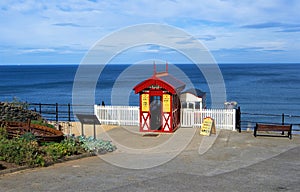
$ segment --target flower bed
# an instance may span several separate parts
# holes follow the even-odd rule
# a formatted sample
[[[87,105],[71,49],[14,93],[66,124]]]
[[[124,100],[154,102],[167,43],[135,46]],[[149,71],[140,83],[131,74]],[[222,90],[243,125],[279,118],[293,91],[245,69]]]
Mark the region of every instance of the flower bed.
[[[58,143],[53,142],[47,143],[42,143],[38,142],[34,136],[30,133],[25,134],[18,138],[8,139],[6,129],[0,127],[0,161],[5,161],[9,163],[13,163],[22,166],[24,165],[33,167],[38,166],[44,166],[52,164],[59,160],[69,156],[78,155],[86,153],[97,154],[101,154],[114,151],[116,147],[110,143],[112,142],[101,140],[95,140],[91,138],[79,137],[67,137],[62,141]]]

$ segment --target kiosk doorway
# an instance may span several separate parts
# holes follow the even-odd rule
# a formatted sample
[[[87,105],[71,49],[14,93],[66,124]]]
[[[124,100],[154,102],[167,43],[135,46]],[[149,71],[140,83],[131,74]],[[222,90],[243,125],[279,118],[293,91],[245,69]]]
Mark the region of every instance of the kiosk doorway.
[[[160,130],[162,126],[162,114],[161,107],[162,109],[161,100],[161,96],[150,96],[150,129],[153,130]]]

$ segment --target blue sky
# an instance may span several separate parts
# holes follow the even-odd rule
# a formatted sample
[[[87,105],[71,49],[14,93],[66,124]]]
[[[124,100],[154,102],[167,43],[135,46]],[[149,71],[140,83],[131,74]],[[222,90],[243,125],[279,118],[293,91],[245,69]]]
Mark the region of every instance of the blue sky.
[[[87,52],[98,40],[115,31],[128,26],[145,23],[158,23],[171,25],[182,29],[201,41],[211,52],[218,63],[300,63],[299,55],[300,51],[300,1],[292,0],[212,0],[208,1],[194,0],[187,1],[167,0],[150,1],[146,0],[135,1],[131,0],[102,0],[66,0],[62,1],[30,0],[19,1],[9,0],[1,0],[0,5],[0,64],[78,64]],[[152,45],[138,50],[134,49],[127,56],[124,52],[121,62],[130,62],[130,57],[138,57],[141,61],[157,52],[163,58],[164,48]]]

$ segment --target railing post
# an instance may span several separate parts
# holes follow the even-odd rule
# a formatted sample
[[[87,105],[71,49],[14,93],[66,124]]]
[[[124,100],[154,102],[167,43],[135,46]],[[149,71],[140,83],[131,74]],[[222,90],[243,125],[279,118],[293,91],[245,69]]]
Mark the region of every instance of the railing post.
[[[285,123],[284,120],[285,122],[284,113],[282,113],[282,114],[282,125],[286,124]],[[284,135],[284,131],[282,131],[282,135]]]
[[[241,111],[240,106],[239,106],[236,111],[236,128],[239,132],[240,134],[241,132]]]
[[[56,123],[58,123],[58,103],[56,103]]]
[[[69,102],[68,104],[68,120],[70,123],[71,119],[71,107]]]

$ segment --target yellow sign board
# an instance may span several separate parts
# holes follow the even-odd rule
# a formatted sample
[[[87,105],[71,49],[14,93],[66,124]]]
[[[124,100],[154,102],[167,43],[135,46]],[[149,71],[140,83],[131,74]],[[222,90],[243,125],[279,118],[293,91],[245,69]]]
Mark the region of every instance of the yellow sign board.
[[[205,118],[204,118],[200,131],[200,135],[209,136],[210,136],[211,132],[213,134],[216,134],[216,131],[214,119],[210,118],[211,117],[207,117]]]
[[[149,110],[149,94],[142,94],[141,96],[142,104],[141,102],[142,107],[142,111],[148,112]]]
[[[163,94],[163,112],[170,112],[171,110],[171,98],[169,94]]]

